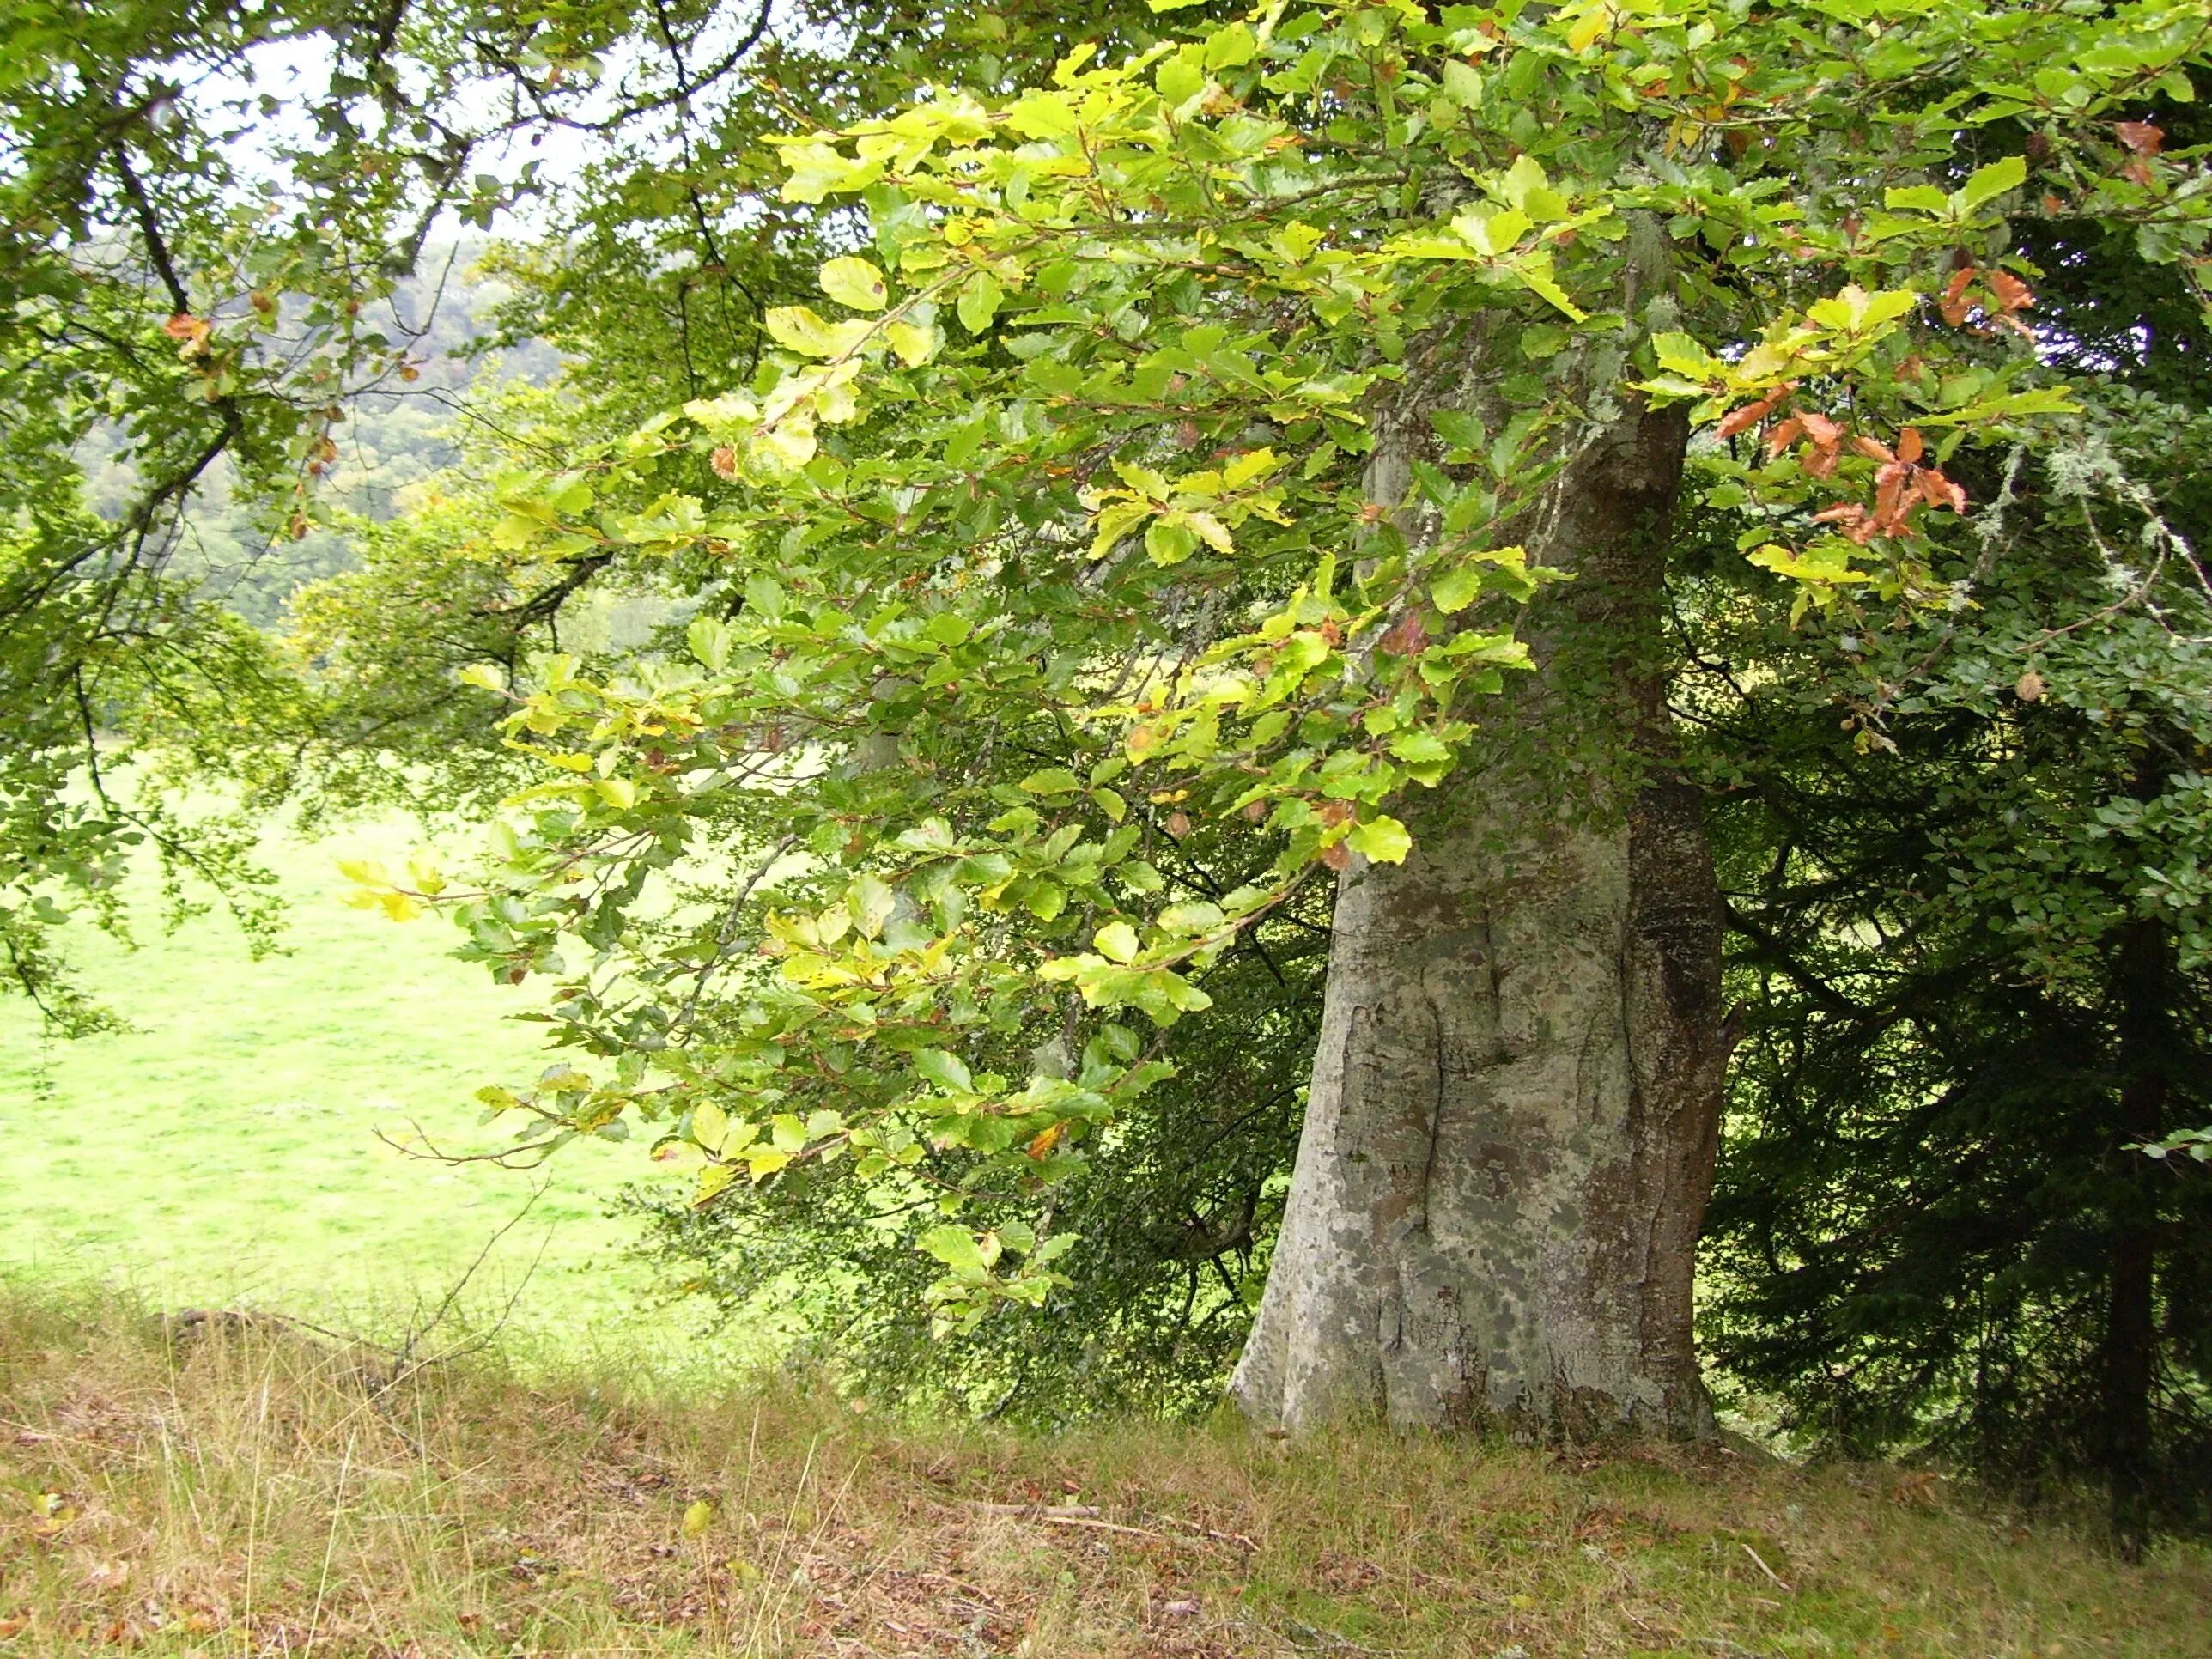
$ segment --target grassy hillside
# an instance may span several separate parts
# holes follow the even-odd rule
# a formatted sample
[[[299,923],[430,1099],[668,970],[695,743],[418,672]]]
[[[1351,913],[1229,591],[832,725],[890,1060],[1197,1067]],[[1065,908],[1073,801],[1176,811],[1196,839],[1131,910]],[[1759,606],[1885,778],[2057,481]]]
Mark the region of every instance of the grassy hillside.
[[[1941,1482],[1874,1470],[1799,1471],[1719,1455],[1599,1457],[1358,1435],[1294,1444],[1221,1432],[1102,1430],[1054,1441],[888,1425],[795,1382],[655,1401],[589,1370],[526,1389],[484,1356],[394,1378],[391,1357],[251,1327],[168,1337],[113,1297],[64,1306],[52,1295],[0,1298],[0,1652],[353,1655],[1066,1656],[1503,1655],[2202,1655],[2212,1650],[2212,1559],[2183,1548],[2130,1570],[2045,1522],[2025,1526]]]
[[[375,1138],[415,1123],[457,1147],[491,1144],[471,1091],[544,1065],[532,1028],[500,1018],[528,1003],[449,959],[439,923],[394,927],[343,906],[336,858],[401,851],[398,830],[269,849],[295,902],[290,954],[256,964],[216,918],[131,951],[88,939],[82,960],[135,1031],[46,1048],[18,1005],[0,1012],[0,1654],[351,1655],[391,1659],[524,1654],[1198,1658],[1307,1653],[1414,1655],[2212,1654],[2212,1556],[2187,1547],[2130,1570],[2045,1517],[2025,1522],[1942,1480],[1885,1469],[1800,1471],[1723,1454],[1576,1457],[1358,1435],[1297,1445],[1230,1433],[1106,1427],[1057,1441],[894,1423],[790,1377],[732,1389],[732,1344],[697,1342],[682,1316],[655,1308],[605,1199],[649,1169],[635,1148],[582,1147],[550,1167],[537,1208],[497,1249],[469,1298],[477,1328],[520,1286],[514,1324],[490,1350],[445,1358],[472,1327],[441,1327],[411,1352],[337,1346],[276,1322],[164,1328],[149,1308],[285,1309],[334,1328],[390,1333],[449,1285],[529,1194],[526,1176],[407,1159]]]
[[[222,916],[200,917],[171,937],[149,921],[134,951],[88,931],[76,949],[91,989],[131,1019],[134,1030],[64,1043],[45,1043],[26,1005],[0,998],[0,1267],[118,1278],[168,1306],[216,1304],[336,1312],[349,1328],[388,1324],[445,1290],[542,1182],[546,1190],[471,1285],[471,1304],[490,1310],[521,1285],[518,1323],[573,1343],[597,1331],[625,1345],[664,1346],[684,1328],[674,1315],[646,1310],[647,1279],[621,1252],[629,1224],[606,1218],[606,1200],[623,1182],[650,1176],[640,1148],[578,1144],[534,1177],[484,1164],[451,1167],[404,1156],[377,1138],[418,1125],[445,1146],[476,1151],[499,1144],[471,1094],[483,1083],[534,1076],[548,1061],[534,1027],[502,1018],[533,1006],[534,989],[507,991],[448,956],[453,932],[433,918],[398,926],[344,906],[337,858],[404,855],[409,832],[397,827],[344,831],[321,843],[273,837],[264,853],[292,903],[287,954],[256,963]]]

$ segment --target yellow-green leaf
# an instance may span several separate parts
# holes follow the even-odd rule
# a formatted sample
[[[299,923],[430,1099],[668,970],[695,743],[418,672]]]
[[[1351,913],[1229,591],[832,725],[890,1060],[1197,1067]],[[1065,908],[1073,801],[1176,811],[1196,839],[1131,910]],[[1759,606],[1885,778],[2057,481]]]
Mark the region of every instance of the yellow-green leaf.
[[[1571,24],[1566,37],[1570,48],[1577,52],[1585,50],[1607,31],[1613,21],[1610,6],[1601,0]]]
[[[918,367],[930,360],[936,351],[938,338],[935,330],[901,319],[891,321],[885,325],[885,336],[891,349],[908,367]]]
[[[719,1152],[726,1135],[728,1126],[727,1114],[719,1104],[708,1100],[695,1107],[692,1115],[691,1133],[693,1140],[709,1152]]]
[[[729,1187],[736,1177],[737,1170],[733,1165],[720,1164],[708,1164],[701,1171],[696,1192],[692,1201],[694,1207],[703,1206]]]
[[[820,267],[819,282],[825,295],[855,310],[872,312],[881,310],[888,301],[888,289],[883,274],[871,261],[853,255],[832,258]]]
[[[856,879],[845,901],[854,925],[863,937],[872,939],[878,938],[896,909],[896,892],[882,878],[872,873],[864,873]]]
[[[1358,824],[1347,838],[1352,848],[1377,863],[1401,864],[1412,845],[1410,835],[1398,820],[1385,814]]]
[[[817,313],[805,305],[774,307],[767,312],[763,321],[771,338],[788,349],[808,356],[827,356],[834,348],[830,325]]]

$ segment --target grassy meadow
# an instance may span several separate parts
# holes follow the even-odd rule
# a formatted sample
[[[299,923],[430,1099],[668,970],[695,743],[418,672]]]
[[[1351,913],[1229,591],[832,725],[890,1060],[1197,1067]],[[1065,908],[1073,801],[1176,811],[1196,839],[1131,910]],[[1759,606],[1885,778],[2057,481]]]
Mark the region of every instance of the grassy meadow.
[[[607,1197],[651,1169],[636,1146],[577,1146],[535,1176],[409,1158],[377,1139],[416,1125],[457,1150],[494,1145],[472,1090],[542,1067],[534,1027],[501,1018],[531,1003],[445,955],[450,933],[434,919],[398,926],[344,905],[337,858],[402,856],[409,836],[397,826],[268,848],[293,904],[288,953],[256,963],[220,916],[125,947],[88,935],[78,952],[90,981],[136,1029],[47,1045],[20,1004],[0,1013],[0,1654],[489,1659],[494,1656],[735,1655],[754,1659],[1267,1659],[1299,1654],[1514,1659],[1592,1655],[2200,1656],[2212,1654],[2212,1559],[2200,1545],[2167,1545],[2142,1568],[2118,1565],[2089,1526],[2021,1513],[1924,1471],[1796,1468],[1715,1448],[1601,1456],[1358,1433],[1285,1443],[1239,1430],[1103,1425],[1055,1438],[881,1418],[808,1378],[748,1366],[741,1337],[702,1335],[695,1310],[659,1304]],[[547,1188],[471,1283],[468,1310],[479,1327],[515,1297],[512,1322],[488,1350],[441,1358],[445,1334],[411,1354],[244,1316],[183,1325],[155,1316],[181,1307],[287,1311],[331,1330],[386,1339],[448,1288],[530,1194]]]
[[[285,1310],[353,1328],[389,1328],[444,1294],[540,1184],[545,1189],[469,1283],[467,1311],[488,1319],[513,1298],[518,1334],[692,1352],[689,1313],[652,1306],[649,1276],[623,1253],[631,1224],[607,1216],[607,1200],[624,1182],[652,1178],[641,1147],[576,1143],[534,1176],[484,1164],[447,1165],[402,1154],[378,1138],[421,1129],[447,1150],[485,1151],[502,1139],[471,1096],[482,1084],[532,1077],[549,1062],[538,1027],[504,1018],[534,1005],[538,987],[509,989],[447,955],[454,934],[434,916],[401,925],[346,906],[339,858],[403,858],[414,832],[399,823],[342,830],[319,842],[274,836],[263,851],[290,902],[284,953],[252,961],[235,926],[216,912],[166,935],[149,913],[133,950],[88,928],[74,946],[88,988],[131,1021],[129,1031],[50,1043],[20,1000],[0,1000],[0,1273],[46,1280],[107,1279],[163,1306],[243,1306]]]
[[[0,1293],[0,1653],[488,1659],[492,1656],[731,1655],[761,1659],[1276,1659],[1300,1654],[1499,1659],[1640,1653],[1674,1656],[2202,1656],[2212,1650],[2212,1566],[2201,1547],[2170,1547],[2131,1569],[2050,1519],[2008,1514],[1931,1476],[1879,1468],[1795,1468],[1714,1449],[1594,1455],[1354,1432],[1285,1443],[1233,1431],[1106,1425],[1048,1439],[975,1426],[887,1423],[793,1376],[670,1395],[627,1389],[597,1364],[518,1380],[494,1356],[396,1375],[388,1358],[251,1325],[167,1336],[125,1300]]]

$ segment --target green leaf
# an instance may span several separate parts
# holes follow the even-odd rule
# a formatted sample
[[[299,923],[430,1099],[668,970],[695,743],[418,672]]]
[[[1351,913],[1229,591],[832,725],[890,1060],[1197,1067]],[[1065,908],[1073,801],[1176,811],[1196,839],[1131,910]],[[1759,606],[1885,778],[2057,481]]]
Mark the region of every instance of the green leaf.
[[[981,1252],[975,1237],[966,1229],[948,1224],[929,1229],[916,1240],[916,1248],[957,1273],[982,1273],[986,1269]]]
[[[1459,448],[1482,449],[1488,441],[1485,427],[1477,416],[1463,410],[1443,409],[1432,411],[1429,417],[1431,426],[1448,445]]]
[[[1749,562],[1797,580],[1820,585],[1847,584],[1871,580],[1868,574],[1850,567],[1849,544],[1828,538],[1801,555],[1778,544],[1767,543],[1746,554]]]
[[[1207,81],[1201,58],[1194,49],[1187,47],[1162,62],[1155,74],[1155,84],[1163,99],[1170,106],[1179,107],[1201,94]]]
[[[1893,210],[1914,210],[1941,216],[1948,212],[1950,199],[1944,191],[1933,186],[1919,185],[1909,187],[1888,189],[1885,193],[1885,206]]]
[[[1455,58],[1446,58],[1442,69],[1441,84],[1443,95],[1449,101],[1465,109],[1479,108],[1483,98],[1484,80],[1480,71],[1473,65]]]
[[[744,589],[747,611],[763,620],[771,623],[779,622],[784,614],[786,598],[784,588],[773,577],[763,573],[755,573],[747,578]]]
[[[1142,860],[1131,860],[1121,866],[1115,872],[1116,878],[1133,893],[1149,894],[1161,890],[1164,884],[1164,878],[1155,866]]]
[[[1557,282],[1549,252],[1544,252],[1518,260],[1510,268],[1527,287],[1577,323],[1586,321],[1589,314],[1577,307]]]
[[[1065,768],[1048,768],[1031,773],[1021,780],[1018,786],[1024,792],[1042,796],[1052,796],[1075,793],[1083,787],[1074,773]]]
[[[737,1170],[734,1165],[724,1164],[712,1164],[701,1170],[692,1202],[695,1207],[707,1204],[731,1185],[736,1177]]]
[[[732,630],[726,623],[710,615],[702,614],[695,617],[686,629],[686,641],[694,656],[706,667],[719,673],[728,665],[733,639]]]
[[[1467,608],[1480,592],[1484,582],[1481,567],[1473,559],[1462,558],[1443,572],[1431,584],[1431,597],[1438,610],[1445,615],[1455,615]]]
[[[2012,155],[1983,167],[1972,174],[1957,194],[1963,207],[1971,210],[2008,191],[2019,188],[2026,181],[2027,166],[2024,155]]]
[[[1256,51],[1255,39],[1248,24],[1239,21],[1210,35],[1205,42],[1204,58],[1206,67],[1212,70],[1239,67],[1251,61]]]
[[[944,1050],[931,1048],[917,1051],[913,1057],[915,1070],[923,1077],[952,1094],[969,1094],[974,1092],[973,1080],[968,1066],[957,1057]]]
[[[1133,959],[1139,951],[1139,939],[1133,928],[1126,921],[1116,921],[1099,928],[1094,935],[1092,943],[1101,954],[1115,963],[1126,963]]]
[[[1188,558],[1200,544],[1199,532],[1188,523],[1174,522],[1164,518],[1156,518],[1146,527],[1145,542],[1148,555],[1153,563],[1164,566],[1176,564]]]
[[[1413,728],[1394,733],[1389,743],[1389,752],[1396,758],[1411,765],[1424,766],[1449,762],[1452,757],[1453,750],[1433,733],[1424,729]]]
[[[968,278],[958,295],[956,309],[960,322],[970,333],[981,334],[989,328],[1003,299],[1004,290],[996,278],[988,270],[978,270]]]
[[[1711,356],[1694,337],[1677,331],[1655,333],[1650,341],[1655,356],[1660,366],[1693,380],[1703,382],[1717,379],[1725,373],[1725,365]]]
[[[1547,188],[1548,180],[1542,167],[1531,155],[1522,153],[1503,176],[1499,189],[1504,198],[1516,209],[1522,209],[1534,191]]]

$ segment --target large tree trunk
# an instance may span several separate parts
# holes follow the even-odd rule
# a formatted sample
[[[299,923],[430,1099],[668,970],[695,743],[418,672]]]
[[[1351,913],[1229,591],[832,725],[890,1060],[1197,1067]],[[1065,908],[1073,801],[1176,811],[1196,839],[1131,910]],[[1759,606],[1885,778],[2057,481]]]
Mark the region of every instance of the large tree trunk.
[[[1706,1432],[1711,1420],[1692,1342],[1693,1249],[1711,1182],[1726,1048],[1720,1003],[1721,907],[1695,793],[1669,772],[1661,635],[1663,560],[1687,430],[1682,410],[1625,410],[1565,467],[1527,538],[1533,560],[1575,573],[1534,607],[1528,630],[1538,667],[1484,718],[1535,755],[1496,756],[1409,805],[1416,848],[1403,866],[1354,867],[1340,877],[1323,1021],[1288,1208],[1255,1328],[1231,1386],[1253,1418],[1295,1429],[1331,1418],[1381,1415],[1397,1425],[1501,1425],[1518,1433],[1582,1437],[1620,1428]],[[1419,398],[1378,443],[1370,495],[1389,504],[1403,498],[1398,477],[1426,422]]]

